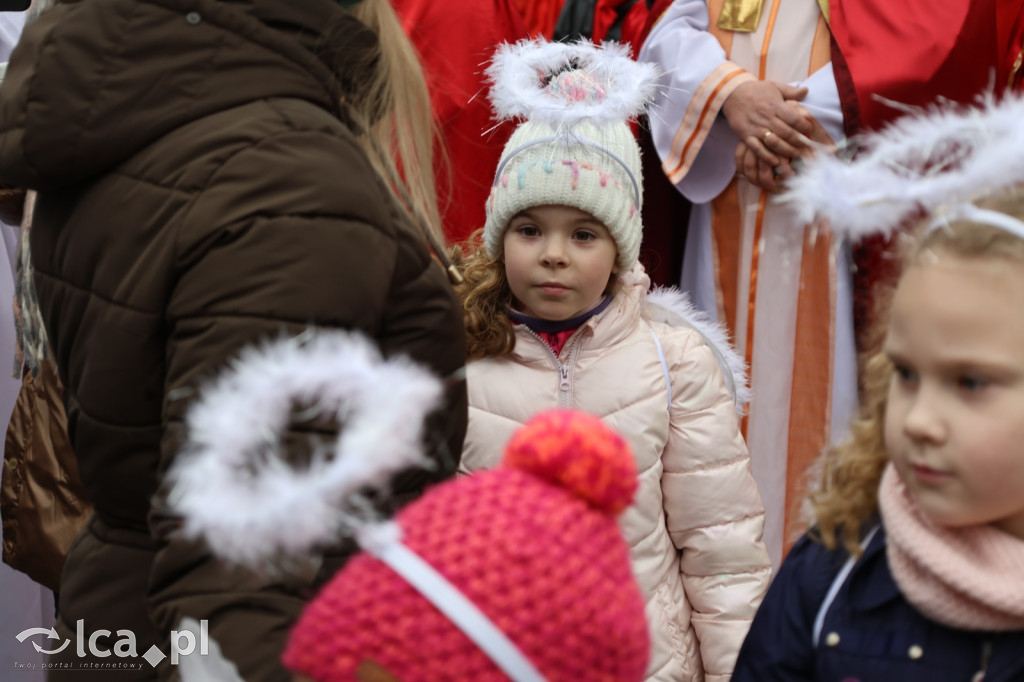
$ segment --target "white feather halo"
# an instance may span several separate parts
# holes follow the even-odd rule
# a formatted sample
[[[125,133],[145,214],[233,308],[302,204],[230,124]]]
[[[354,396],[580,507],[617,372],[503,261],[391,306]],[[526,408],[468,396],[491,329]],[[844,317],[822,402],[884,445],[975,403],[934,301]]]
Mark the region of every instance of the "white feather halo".
[[[803,169],[789,182],[787,191],[778,199],[794,206],[802,225],[817,218],[826,220],[831,231],[855,241],[873,233],[889,234],[904,221],[923,211],[934,215],[997,193],[1024,182],[1024,95],[1008,94],[999,102],[991,95],[981,98],[977,106],[939,105],[919,114],[901,117],[882,131],[861,137],[860,152],[855,161],[847,162],[825,152],[805,161]]]
[[[337,540],[340,532],[349,529],[342,505],[365,487],[383,488],[393,474],[415,465],[427,465],[420,440],[425,416],[441,403],[442,383],[425,369],[402,357],[383,360],[375,345],[359,333],[321,332],[309,334],[309,340],[287,339],[247,349],[216,381],[206,388],[188,412],[189,443],[169,472],[171,509],[182,517],[185,537],[204,539],[214,553],[236,564],[260,569],[280,557],[300,557]],[[295,406],[312,406],[343,424],[335,443],[333,457],[316,456],[310,464],[299,470],[276,455],[282,430],[287,427]]]
[[[492,84],[490,97],[494,111],[499,120],[522,118],[547,124],[556,129],[586,121],[597,124],[629,120],[641,114],[656,92],[659,69],[653,64],[631,60],[629,46],[613,42],[604,42],[600,47],[585,39],[570,43],[558,43],[535,39],[500,45],[485,73]],[[567,69],[580,69],[602,86],[604,97],[599,101],[569,103],[564,99],[544,89],[551,77]]]

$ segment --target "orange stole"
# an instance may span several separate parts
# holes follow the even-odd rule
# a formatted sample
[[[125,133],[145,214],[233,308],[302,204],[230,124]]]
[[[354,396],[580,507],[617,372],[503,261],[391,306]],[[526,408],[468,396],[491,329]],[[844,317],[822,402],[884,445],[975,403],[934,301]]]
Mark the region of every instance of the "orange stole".
[[[834,355],[835,287],[836,265],[831,235],[812,226],[805,229],[800,273],[794,353],[793,382],[791,390],[786,485],[786,504],[783,540],[785,554],[804,530],[800,510],[807,493],[807,473],[830,440]]]
[[[834,336],[835,264],[831,238],[825,234],[814,235],[809,227],[805,232],[800,275],[794,355],[793,380],[790,399],[783,545],[783,557],[788,552],[801,530],[800,508],[807,491],[807,472],[830,440]],[[739,292],[741,246],[740,233],[742,224],[736,179],[712,203],[711,231],[719,317],[735,336],[738,308],[742,299],[748,310],[745,356],[748,366],[752,364],[757,283],[761,246],[763,217],[768,197],[763,192],[758,203],[748,292]],[[831,60],[831,36],[824,16],[819,16],[810,53],[808,74],[815,72]],[[708,0],[709,30],[718,40],[728,55],[731,51],[733,33],[716,27],[725,0]],[[780,0],[773,0],[764,43],[761,48],[758,78],[765,79],[768,53]],[[744,417],[743,432],[746,437],[747,421]]]

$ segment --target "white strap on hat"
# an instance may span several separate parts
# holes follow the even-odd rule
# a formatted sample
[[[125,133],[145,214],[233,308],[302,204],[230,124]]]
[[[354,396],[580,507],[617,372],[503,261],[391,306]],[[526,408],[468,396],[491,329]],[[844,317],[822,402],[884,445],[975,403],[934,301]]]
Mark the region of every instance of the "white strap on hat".
[[[389,523],[362,530],[357,536],[362,547],[393,570],[432,604],[484,652],[498,668],[514,682],[545,682],[545,678],[516,646],[484,613],[432,566],[401,542],[398,536],[400,530],[396,524]]]

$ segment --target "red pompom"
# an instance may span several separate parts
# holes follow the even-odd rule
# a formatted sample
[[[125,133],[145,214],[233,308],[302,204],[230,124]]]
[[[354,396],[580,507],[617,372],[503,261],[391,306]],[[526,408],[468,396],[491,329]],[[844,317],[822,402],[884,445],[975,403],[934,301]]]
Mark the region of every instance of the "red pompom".
[[[638,484],[636,466],[630,446],[621,436],[596,417],[579,411],[555,410],[542,413],[532,419],[513,436],[506,447],[504,464],[530,473],[542,479],[563,487],[595,508],[614,514],[620,513],[631,503]]]

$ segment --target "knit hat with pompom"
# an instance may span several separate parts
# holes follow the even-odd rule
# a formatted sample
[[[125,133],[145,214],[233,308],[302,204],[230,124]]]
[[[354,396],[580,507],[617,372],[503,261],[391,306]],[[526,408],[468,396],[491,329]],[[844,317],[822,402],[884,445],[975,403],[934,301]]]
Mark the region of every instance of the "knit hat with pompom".
[[[593,215],[608,229],[618,249],[617,265],[626,272],[638,261],[642,237],[641,211],[643,198],[640,150],[628,122],[642,112],[655,91],[657,70],[654,65],[632,61],[628,47],[609,42],[598,47],[587,41],[568,44],[535,40],[500,46],[487,73],[492,82],[491,99],[496,115],[502,119],[525,118],[510,138],[503,151],[486,206],[484,244],[490,257],[500,257],[504,232],[513,217],[532,206],[559,205],[574,207]]]
[[[425,561],[478,608],[550,682],[629,682],[644,679],[649,645],[642,595],[633,577],[627,547],[615,517],[630,504],[637,485],[634,459],[626,441],[595,417],[572,411],[551,411],[532,419],[511,438],[501,467],[440,484],[397,515],[403,544]],[[482,650],[402,577],[369,553],[355,556],[307,607],[293,631],[283,659],[290,669],[321,682],[361,679],[505,681],[509,679]]]

